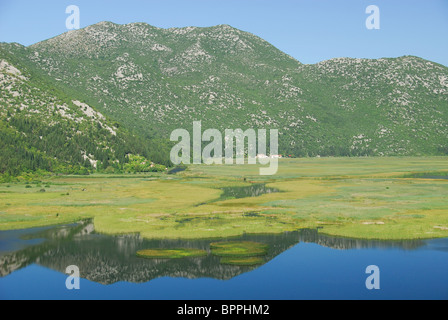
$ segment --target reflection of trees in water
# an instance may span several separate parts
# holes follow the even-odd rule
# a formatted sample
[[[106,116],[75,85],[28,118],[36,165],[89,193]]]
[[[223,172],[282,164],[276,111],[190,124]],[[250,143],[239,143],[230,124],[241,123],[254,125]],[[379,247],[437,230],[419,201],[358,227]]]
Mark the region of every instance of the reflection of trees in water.
[[[236,199],[252,197],[257,197],[266,194],[280,192],[280,190],[274,188],[266,187],[266,185],[262,183],[255,183],[248,186],[228,187],[219,188],[223,191],[219,198],[211,200],[207,202],[199,203],[197,206],[213,203],[218,201],[222,201],[232,199]]]
[[[266,194],[274,193],[279,191],[278,189],[266,187],[266,184],[253,184],[249,186],[235,187],[226,187],[222,188],[223,192],[219,200],[220,201],[227,199],[234,198],[238,198],[257,197]]]
[[[355,239],[331,236],[318,233],[318,230],[314,229],[304,229],[300,231],[299,241],[309,243],[314,243],[335,249],[356,249],[379,248],[398,248],[410,250],[418,248],[424,245],[424,241],[420,240],[377,240],[359,239]]]
[[[220,264],[220,258],[212,255],[200,258],[168,259],[144,259],[134,256],[137,250],[152,248],[177,248],[181,247],[202,249],[210,251],[209,245],[212,240],[150,240],[142,239],[138,235],[112,236],[95,234],[93,224],[88,222],[77,225],[57,227],[35,234],[26,236],[29,238],[46,238],[45,242],[15,252],[0,256],[0,276],[5,276],[29,265],[35,263],[63,273],[68,265],[77,265],[80,269],[81,277],[100,283],[107,284],[123,281],[139,283],[166,276],[192,278],[206,277],[218,279],[229,279],[258,267],[246,267]],[[269,244],[268,254],[264,257],[265,263],[300,242],[312,242],[323,246],[340,249],[373,248],[381,248],[394,247],[408,249],[413,249],[423,245],[423,241],[377,241],[340,238],[319,234],[317,230],[303,230],[275,235],[245,235],[231,240],[254,241]]]

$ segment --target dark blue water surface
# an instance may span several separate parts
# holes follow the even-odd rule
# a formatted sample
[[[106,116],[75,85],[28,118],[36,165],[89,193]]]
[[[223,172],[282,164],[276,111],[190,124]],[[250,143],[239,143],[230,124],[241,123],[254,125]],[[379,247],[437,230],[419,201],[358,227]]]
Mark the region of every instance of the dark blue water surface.
[[[0,299],[174,299],[178,300],[205,299],[277,299],[284,300],[307,299],[448,299],[448,239],[401,241],[372,241],[337,238],[324,235],[315,230],[305,230],[277,235],[244,235],[240,239],[260,242],[270,245],[263,264],[249,267],[225,265],[221,264],[219,258],[210,254],[206,257],[169,260],[136,258],[135,252],[143,248],[195,247],[209,250],[209,240],[146,240],[136,236],[109,236],[96,234],[91,223],[86,222],[75,225],[11,232],[0,232]],[[79,290],[68,290],[65,285],[67,276],[64,269],[70,265],[78,265],[81,277]],[[364,284],[368,275],[365,271],[368,265],[377,265],[380,271],[380,290],[368,290]]]

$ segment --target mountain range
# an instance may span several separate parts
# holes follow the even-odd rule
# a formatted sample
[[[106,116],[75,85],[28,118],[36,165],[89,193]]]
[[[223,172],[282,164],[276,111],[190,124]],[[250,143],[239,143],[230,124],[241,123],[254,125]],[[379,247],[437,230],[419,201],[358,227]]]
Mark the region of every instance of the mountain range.
[[[157,163],[169,164],[169,136],[172,130],[182,128],[192,131],[192,122],[201,120],[203,129],[279,129],[279,153],[295,156],[371,156],[448,155],[448,67],[413,56],[373,59],[337,58],[314,64],[303,64],[257,36],[226,25],[203,28],[195,27],[163,29],[140,23],[120,25],[109,22],[102,22],[79,30],[74,30],[27,47],[14,43],[0,43],[0,129],[2,150],[11,150],[1,156],[0,172],[4,172],[15,165],[28,169],[40,168],[51,171],[59,165],[83,167],[99,163],[102,169],[125,161],[128,153],[140,154]],[[31,162],[27,165],[22,164],[24,157]]]

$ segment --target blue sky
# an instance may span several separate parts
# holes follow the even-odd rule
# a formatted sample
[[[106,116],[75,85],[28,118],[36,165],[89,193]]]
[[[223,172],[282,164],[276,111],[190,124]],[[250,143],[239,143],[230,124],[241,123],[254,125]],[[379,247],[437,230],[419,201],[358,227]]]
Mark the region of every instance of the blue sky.
[[[53,37],[66,31],[65,21],[68,16],[65,12],[67,5],[76,5],[80,8],[81,28],[105,20],[121,24],[135,22],[145,22],[160,28],[192,26],[209,26],[221,24],[228,24],[261,37],[303,63],[313,63],[336,57],[375,58],[414,55],[448,66],[448,0],[340,0],[152,0],[87,0],[47,0],[35,1],[27,0],[0,0],[0,42],[15,42],[28,45]],[[368,5],[376,5],[380,10],[380,30],[368,30],[364,24],[368,16],[365,12]]]

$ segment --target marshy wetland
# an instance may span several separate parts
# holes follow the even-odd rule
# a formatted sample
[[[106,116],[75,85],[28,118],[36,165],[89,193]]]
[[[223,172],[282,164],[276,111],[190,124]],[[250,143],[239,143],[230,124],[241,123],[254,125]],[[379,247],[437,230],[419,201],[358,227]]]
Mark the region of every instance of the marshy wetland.
[[[0,298],[42,298],[42,291],[27,287],[27,281],[45,281],[48,297],[73,299],[74,295],[65,289],[65,268],[70,265],[80,266],[83,290],[78,295],[83,298],[226,299],[374,298],[448,298],[446,269],[448,265],[448,170],[446,157],[431,158],[376,158],[280,159],[278,173],[274,176],[258,176],[258,166],[216,166],[194,165],[173,174],[62,176],[0,185]],[[385,286],[380,293],[370,293],[365,288],[365,266],[377,263],[382,269]]]
[[[64,176],[26,182],[0,184],[0,230],[20,229],[68,223],[92,218],[97,232],[108,234],[128,234],[137,233],[146,238],[215,238],[237,236],[247,233],[278,233],[300,229],[320,227],[322,233],[339,236],[373,239],[410,239],[448,237],[448,188],[446,176],[448,172],[448,160],[445,156],[424,158],[358,158],[280,159],[278,174],[271,176],[259,176],[257,165],[224,165],[220,166],[192,165],[186,170],[175,174]]]

